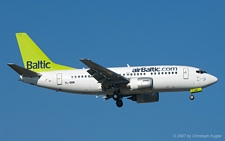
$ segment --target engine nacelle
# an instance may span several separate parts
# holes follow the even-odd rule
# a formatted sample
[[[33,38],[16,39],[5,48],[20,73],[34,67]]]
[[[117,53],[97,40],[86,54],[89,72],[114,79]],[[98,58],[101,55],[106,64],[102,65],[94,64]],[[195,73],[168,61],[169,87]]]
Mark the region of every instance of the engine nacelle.
[[[145,103],[154,102],[158,102],[159,100],[159,93],[157,92],[152,92],[154,93],[144,94],[139,94],[133,95],[127,99],[131,99],[132,101],[136,101],[138,103]]]
[[[132,78],[130,79],[130,83],[127,84],[127,87],[132,90],[143,89],[148,89],[146,88],[151,89],[153,88],[153,79],[148,77],[143,77],[141,78]]]

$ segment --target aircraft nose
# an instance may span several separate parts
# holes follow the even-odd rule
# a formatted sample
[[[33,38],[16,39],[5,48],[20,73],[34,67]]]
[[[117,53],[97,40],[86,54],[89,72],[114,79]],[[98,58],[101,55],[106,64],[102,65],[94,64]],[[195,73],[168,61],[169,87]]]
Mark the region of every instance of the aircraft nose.
[[[210,79],[211,83],[213,84],[217,82],[218,80],[218,78],[212,75],[211,74]]]

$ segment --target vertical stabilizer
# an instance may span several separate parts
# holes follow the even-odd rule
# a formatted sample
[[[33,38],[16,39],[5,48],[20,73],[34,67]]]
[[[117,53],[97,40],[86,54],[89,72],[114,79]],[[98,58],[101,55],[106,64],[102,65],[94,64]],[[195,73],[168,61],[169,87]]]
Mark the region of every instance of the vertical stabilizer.
[[[71,70],[76,68],[73,68],[57,64],[51,61],[46,55],[33,41],[26,33],[16,33],[16,37],[19,47],[20,51],[23,61],[24,67],[35,72],[53,71],[56,70]]]

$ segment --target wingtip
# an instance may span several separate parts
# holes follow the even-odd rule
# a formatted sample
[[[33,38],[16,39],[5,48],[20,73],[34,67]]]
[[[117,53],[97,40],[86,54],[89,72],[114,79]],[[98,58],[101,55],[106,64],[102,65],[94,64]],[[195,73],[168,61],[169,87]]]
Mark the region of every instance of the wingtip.
[[[81,61],[89,60],[90,62],[90,59],[82,58],[78,59]]]
[[[8,66],[14,65],[14,63],[7,63]]]

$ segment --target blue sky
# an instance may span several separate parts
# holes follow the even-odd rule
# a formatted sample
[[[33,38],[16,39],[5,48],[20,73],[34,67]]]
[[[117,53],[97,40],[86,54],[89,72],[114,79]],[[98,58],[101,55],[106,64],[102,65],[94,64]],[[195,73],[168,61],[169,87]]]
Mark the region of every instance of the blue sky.
[[[223,135],[216,140],[224,140],[225,136],[224,88],[225,69],[224,65],[225,41],[225,2],[221,0],[213,1],[99,1],[72,1],[58,2],[49,0],[44,2],[20,1],[7,1],[1,2],[0,9],[0,32],[1,39],[0,66],[1,70],[0,127],[0,140],[31,140],[35,141],[44,140],[97,140],[175,140],[174,135],[184,134],[193,135]],[[78,58],[89,58],[106,67],[126,66],[127,62],[130,66],[143,65],[185,65],[199,67],[218,77],[219,82],[195,95],[195,101],[189,101],[189,92],[167,93],[160,93],[160,102],[147,104],[139,104],[125,99],[123,108],[117,108],[113,100],[104,101],[100,98],[96,99],[95,96],[87,96],[57,92],[25,84],[18,81],[19,76],[5,64],[12,62],[22,66],[23,65],[15,37],[15,32],[26,32],[49,57],[55,62],[77,68],[87,67],[80,62]],[[204,140],[215,140],[211,137]],[[192,136],[192,140],[198,140]],[[181,140],[190,140],[185,138]]]

